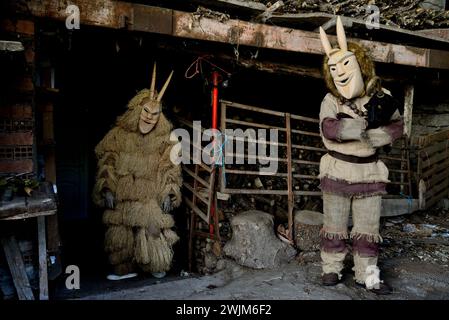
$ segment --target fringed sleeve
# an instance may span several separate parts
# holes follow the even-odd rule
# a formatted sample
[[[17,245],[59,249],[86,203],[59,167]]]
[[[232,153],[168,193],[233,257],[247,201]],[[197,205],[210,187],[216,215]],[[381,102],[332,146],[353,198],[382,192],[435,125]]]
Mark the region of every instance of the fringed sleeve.
[[[104,207],[104,202],[103,193],[105,189],[109,189],[114,195],[117,187],[116,163],[118,154],[116,138],[117,130],[114,128],[109,132],[97,146],[95,149],[95,153],[98,160],[96,180],[93,191],[93,200],[94,204],[100,207]]]

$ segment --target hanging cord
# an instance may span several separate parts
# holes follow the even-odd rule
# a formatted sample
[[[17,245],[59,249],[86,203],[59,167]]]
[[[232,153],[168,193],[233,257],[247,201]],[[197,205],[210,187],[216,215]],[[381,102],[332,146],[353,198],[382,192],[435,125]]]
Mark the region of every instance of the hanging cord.
[[[212,57],[209,55],[205,55],[207,56],[200,56],[196,58],[193,62],[186,70],[185,74],[185,78],[190,79],[194,78],[195,76],[199,74],[203,74],[203,67],[202,63],[205,62],[211,66],[224,73],[228,76],[232,75],[231,74],[231,73],[222,68],[208,60],[207,58]]]
[[[411,195],[407,195],[402,192],[400,192],[400,196],[404,197],[405,199],[406,197],[408,208],[408,213],[411,213],[412,212],[413,202],[413,197]]]

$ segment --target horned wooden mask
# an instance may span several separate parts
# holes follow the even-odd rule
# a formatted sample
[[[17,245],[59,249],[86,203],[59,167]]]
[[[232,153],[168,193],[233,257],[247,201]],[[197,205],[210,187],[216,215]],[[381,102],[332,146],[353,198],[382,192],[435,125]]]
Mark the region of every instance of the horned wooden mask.
[[[142,108],[141,114],[139,120],[139,129],[142,134],[146,134],[152,131],[159,119],[162,111],[162,105],[161,101],[164,94],[170,82],[173,72],[171,72],[168,78],[158,94],[155,89],[156,79],[156,62],[154,64],[151,83],[150,90],[150,96],[142,100],[141,104]]]
[[[335,85],[339,93],[346,99],[352,99],[361,95],[364,90],[364,83],[361,70],[358,62],[354,53],[348,50],[346,37],[341,19],[338,16],[336,25],[337,29],[337,37],[339,48],[332,48],[328,38],[324,30],[320,26],[320,36],[323,48],[328,58],[328,66]]]

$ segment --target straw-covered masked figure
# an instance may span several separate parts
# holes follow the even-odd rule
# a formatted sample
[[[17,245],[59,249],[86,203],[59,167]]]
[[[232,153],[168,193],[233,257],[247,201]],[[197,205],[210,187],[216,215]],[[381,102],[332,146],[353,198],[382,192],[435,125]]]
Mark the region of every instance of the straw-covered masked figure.
[[[98,168],[93,195],[94,204],[105,209],[102,222],[106,225],[105,250],[109,256],[109,261],[115,273],[107,277],[112,280],[134,277],[138,268],[157,277],[163,277],[171,266],[173,255],[172,247],[179,237],[172,229],[175,219],[168,213],[174,208],[180,205],[181,199],[180,187],[182,182],[180,165],[174,165],[170,158],[170,153],[174,143],[170,141],[172,126],[162,112],[161,100],[170,82],[173,72],[170,75],[159,93],[155,90],[156,78],[156,64],[154,64],[151,87],[140,91],[128,104],[128,110],[118,118],[115,125],[96,146],[95,151],[98,161]]]

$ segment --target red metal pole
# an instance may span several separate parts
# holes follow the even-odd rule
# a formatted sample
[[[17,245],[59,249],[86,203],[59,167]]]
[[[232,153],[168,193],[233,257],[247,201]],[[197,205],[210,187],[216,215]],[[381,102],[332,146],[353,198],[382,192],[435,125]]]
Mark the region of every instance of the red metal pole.
[[[213,71],[212,76],[213,87],[212,92],[212,129],[217,129],[218,107],[218,90],[219,74],[217,71]],[[210,218],[212,221],[209,222],[209,231],[211,236],[213,236],[214,232],[215,210],[215,202],[213,198],[211,202],[212,203],[211,207]],[[215,174],[215,166],[211,173],[211,174]],[[215,186],[211,186],[211,188],[215,189]],[[215,195],[215,192],[212,192],[212,195]],[[216,179],[211,179],[212,182]],[[214,154],[214,159],[216,155]],[[216,141],[213,142],[216,143]],[[214,149],[215,151],[215,146]]]
[[[218,89],[219,73],[215,70],[212,75],[213,84],[212,97],[213,98],[212,103],[212,129],[217,129],[218,107]]]

